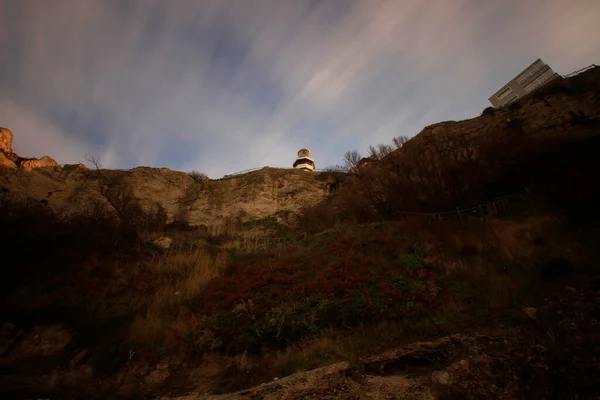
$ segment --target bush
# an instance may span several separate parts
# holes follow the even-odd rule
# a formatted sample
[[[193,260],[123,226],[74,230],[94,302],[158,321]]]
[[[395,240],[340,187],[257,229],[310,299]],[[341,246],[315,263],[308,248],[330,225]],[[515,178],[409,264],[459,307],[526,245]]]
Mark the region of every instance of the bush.
[[[489,106],[482,111],[481,115],[484,116],[493,116],[495,113],[495,108],[491,106]]]
[[[199,183],[203,182],[209,179],[207,175],[201,172],[194,170],[188,173],[189,176],[195,181]]]

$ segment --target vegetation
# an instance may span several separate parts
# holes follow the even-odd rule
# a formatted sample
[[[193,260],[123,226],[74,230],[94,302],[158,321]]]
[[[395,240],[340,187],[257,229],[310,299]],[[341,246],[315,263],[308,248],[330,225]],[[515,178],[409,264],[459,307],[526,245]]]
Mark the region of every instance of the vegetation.
[[[60,234],[52,224],[41,238],[39,224],[33,237],[17,230],[17,236],[40,250],[44,263],[34,254],[24,256],[18,246],[4,255],[9,265],[20,262],[20,284],[12,270],[5,278],[5,311],[12,315],[29,315],[32,310],[61,309],[58,319],[71,314],[67,322],[73,330],[97,333],[86,337],[88,348],[117,348],[109,360],[127,360],[133,352],[137,364],[173,355],[189,362],[215,362],[222,372],[214,378],[214,393],[230,391],[339,360],[354,360],[411,340],[446,334],[493,322],[497,317],[530,302],[532,289],[544,260],[561,255],[578,238],[559,236],[560,227],[529,217],[524,220],[470,220],[465,227],[455,219],[431,224],[421,218],[375,224],[343,225],[273,247],[246,247],[234,236],[209,237],[199,232],[170,232],[176,243],[167,251],[144,245],[161,233],[146,229],[134,237],[126,237],[126,226],[90,230],[64,226]],[[525,236],[513,234],[515,227],[525,225]],[[92,362],[107,362],[94,351]],[[116,248],[112,239],[121,231]],[[60,249],[71,252],[67,260]],[[51,291],[47,290],[49,278],[53,281]],[[49,220],[38,215],[34,221]],[[14,226],[23,226],[16,219]]]
[[[201,172],[195,170],[188,172],[188,175],[198,183],[202,183],[209,179],[208,178],[207,175]]]
[[[343,184],[326,200],[297,215],[287,211],[247,224],[234,220],[222,230],[199,229],[168,224],[165,210],[142,208],[127,185],[127,174],[92,170],[93,177],[101,182],[102,194],[116,211],[111,215],[96,209],[83,219],[65,222],[42,203],[23,202],[4,190],[0,197],[0,239],[4,246],[0,282],[2,311],[15,323],[63,323],[78,336],[71,352],[89,348],[89,361],[96,375],[119,386],[126,371],[148,371],[149,366],[168,362],[170,371],[197,370],[209,364],[215,369],[202,376],[208,391],[220,394],[340,360],[354,361],[408,341],[494,326],[519,324],[514,312],[533,303],[553,285],[564,291],[564,275],[595,276],[599,187],[597,182],[599,141],[586,133],[597,128],[593,117],[577,112],[560,130],[577,127],[578,140],[547,140],[542,149],[540,139],[525,130],[530,122],[519,107],[486,112],[491,116],[505,112],[516,117],[507,124],[505,117],[498,122],[502,135],[469,138],[449,133],[441,141],[425,134],[408,142],[403,138],[370,149],[370,166],[359,166],[360,154],[353,150],[344,155],[343,173],[331,172],[318,179],[343,178]],[[506,208],[441,220],[430,214],[487,202],[490,198],[526,190],[527,197],[515,199]],[[185,208],[205,187],[206,178],[199,173],[190,173],[194,181],[179,202]],[[153,240],[166,234],[175,241],[168,250],[152,245]],[[248,185],[264,184],[264,171],[248,172]],[[199,376],[174,377],[185,393]],[[298,221],[294,227],[280,223],[290,217]],[[305,173],[273,169],[272,174]],[[251,236],[261,229],[272,237]],[[27,360],[39,372],[38,359]]]
[[[376,146],[369,146],[369,158],[373,160],[380,160],[392,153],[394,151],[402,147],[409,139],[404,136],[397,136],[392,139],[392,145],[384,144],[380,144]],[[339,171],[346,172],[354,170],[359,166],[359,163],[363,157],[361,155],[357,150],[351,150],[344,153],[342,164],[340,164],[326,168],[329,171]]]

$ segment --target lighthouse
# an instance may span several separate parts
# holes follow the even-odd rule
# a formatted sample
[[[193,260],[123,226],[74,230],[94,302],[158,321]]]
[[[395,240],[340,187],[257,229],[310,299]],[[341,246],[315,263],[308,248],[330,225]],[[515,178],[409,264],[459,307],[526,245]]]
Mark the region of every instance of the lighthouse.
[[[314,160],[311,158],[311,154],[310,150],[306,149],[300,149],[297,154],[297,158],[293,165],[293,167],[297,169],[301,169],[307,171],[313,171],[315,168]]]

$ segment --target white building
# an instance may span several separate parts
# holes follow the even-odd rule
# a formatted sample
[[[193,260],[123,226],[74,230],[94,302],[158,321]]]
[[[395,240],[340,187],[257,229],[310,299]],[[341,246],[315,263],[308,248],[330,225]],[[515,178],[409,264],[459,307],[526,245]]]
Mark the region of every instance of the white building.
[[[488,99],[494,107],[500,107],[515,101],[545,84],[561,76],[551,69],[551,67],[538,58],[537,60],[520,73]]]
[[[311,157],[311,152],[307,149],[300,149],[297,154],[297,158],[293,165],[293,168],[306,170],[307,171],[314,171],[315,167],[314,161]]]

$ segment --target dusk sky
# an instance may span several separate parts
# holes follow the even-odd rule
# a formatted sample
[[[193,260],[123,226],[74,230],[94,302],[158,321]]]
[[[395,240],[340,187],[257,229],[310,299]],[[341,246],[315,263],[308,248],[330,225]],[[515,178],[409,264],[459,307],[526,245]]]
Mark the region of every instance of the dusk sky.
[[[446,120],[459,120],[477,116],[488,104],[487,98],[539,56],[562,75],[600,61],[600,1],[485,0],[168,0],[0,0],[0,126],[10,128],[15,135],[14,149],[19,155],[33,157],[49,155],[61,163],[83,162],[86,154],[95,155],[106,168],[129,168],[139,165],[203,171],[213,178],[244,169],[263,166],[291,167],[298,149],[308,146],[319,169],[340,162],[345,150],[357,149],[365,154],[369,144],[388,143],[396,135],[414,136],[426,125]]]

